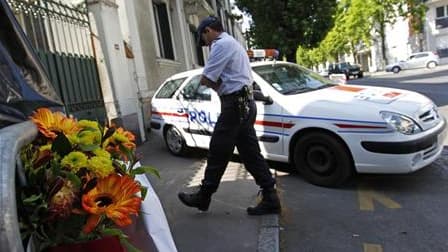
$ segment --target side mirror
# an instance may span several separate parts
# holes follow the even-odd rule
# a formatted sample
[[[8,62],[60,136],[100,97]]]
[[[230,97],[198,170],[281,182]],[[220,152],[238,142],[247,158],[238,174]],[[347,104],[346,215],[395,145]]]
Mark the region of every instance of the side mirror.
[[[273,101],[271,97],[269,96],[264,96],[262,92],[259,90],[253,90],[254,100],[257,101],[262,101],[264,105],[269,105],[273,104]]]

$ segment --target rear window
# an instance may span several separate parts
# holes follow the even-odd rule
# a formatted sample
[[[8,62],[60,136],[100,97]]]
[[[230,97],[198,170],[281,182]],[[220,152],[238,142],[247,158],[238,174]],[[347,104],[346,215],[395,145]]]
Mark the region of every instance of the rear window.
[[[164,83],[162,87],[156,95],[156,98],[172,98],[172,97],[181,84],[185,81],[186,78],[180,78],[182,79],[177,79],[168,81],[165,83]]]

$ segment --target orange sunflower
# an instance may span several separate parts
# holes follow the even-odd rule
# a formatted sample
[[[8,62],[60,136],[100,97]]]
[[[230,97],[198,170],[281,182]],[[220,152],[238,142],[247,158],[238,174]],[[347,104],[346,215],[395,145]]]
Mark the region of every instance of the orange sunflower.
[[[97,185],[87,193],[82,196],[82,205],[84,210],[91,214],[88,219],[86,224],[83,229],[83,233],[89,233],[94,230],[100,221],[102,216],[105,215],[113,221],[117,226],[125,226],[132,223],[130,216],[132,214],[137,215],[142,201],[140,197],[136,194],[141,191],[138,183],[128,176],[120,176],[116,174],[112,174],[107,177],[98,180]]]
[[[31,119],[36,125],[41,133],[45,136],[52,139],[56,138],[58,132],[62,132],[66,135],[71,135],[77,133],[79,130],[75,120],[71,118],[67,118],[65,115],[60,112],[53,112],[47,108],[38,108],[31,117]]]
[[[134,150],[136,147],[135,140],[135,136],[132,132],[124,130],[124,129],[120,127],[120,128],[116,129],[113,135],[108,138],[103,144],[103,147],[109,152],[115,154],[117,154],[127,162],[127,158],[125,154],[121,151],[120,146],[124,147],[128,150]]]

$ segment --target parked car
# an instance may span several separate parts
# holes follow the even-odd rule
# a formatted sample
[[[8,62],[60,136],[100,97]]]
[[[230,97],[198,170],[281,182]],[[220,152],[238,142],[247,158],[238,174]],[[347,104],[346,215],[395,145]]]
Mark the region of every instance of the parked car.
[[[318,74],[323,77],[329,77],[329,73],[328,70],[324,69],[319,69],[321,70],[317,71]]]
[[[341,184],[354,173],[410,173],[429,164],[439,157],[443,148],[443,140],[446,134],[446,123],[444,117],[440,116],[436,105],[428,98],[418,93],[405,90],[367,86],[337,85],[311,71],[292,63],[267,61],[252,63],[253,78],[253,91],[258,111],[255,126],[262,154],[269,160],[288,162],[299,171],[311,183],[324,186],[336,186]],[[162,136],[169,151],[176,155],[183,155],[191,148],[208,148],[211,135],[220,112],[220,99],[214,91],[199,84],[202,68],[174,75],[166,80],[158,89],[152,99],[151,125],[154,132]]]
[[[361,78],[363,77],[363,72],[360,65],[356,64],[351,64],[348,62],[340,62],[338,63],[333,63],[329,65],[328,69],[328,73],[331,74],[345,74],[347,81],[350,77],[351,76]]]
[[[420,52],[411,54],[408,59],[399,61],[391,64],[387,65],[385,69],[388,72],[398,73],[402,70],[409,69],[422,68],[426,67],[427,68],[435,68],[439,63],[439,57],[437,53],[435,52],[428,51],[424,52]]]

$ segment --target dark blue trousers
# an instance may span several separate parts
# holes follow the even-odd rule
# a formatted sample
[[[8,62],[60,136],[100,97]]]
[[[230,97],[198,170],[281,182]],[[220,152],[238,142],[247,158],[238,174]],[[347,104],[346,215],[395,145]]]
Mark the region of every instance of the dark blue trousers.
[[[256,183],[262,188],[274,188],[275,181],[264,158],[260,153],[260,149],[254,126],[257,112],[255,102],[251,99],[249,105],[249,116],[242,120],[240,118],[240,112],[238,102],[238,96],[229,96],[225,97],[221,97],[221,113],[218,118],[213,132],[209,148],[208,158],[204,178],[201,185],[207,190],[214,193],[218,187],[225,170],[236,146],[241,159],[249,173],[254,177]]]

